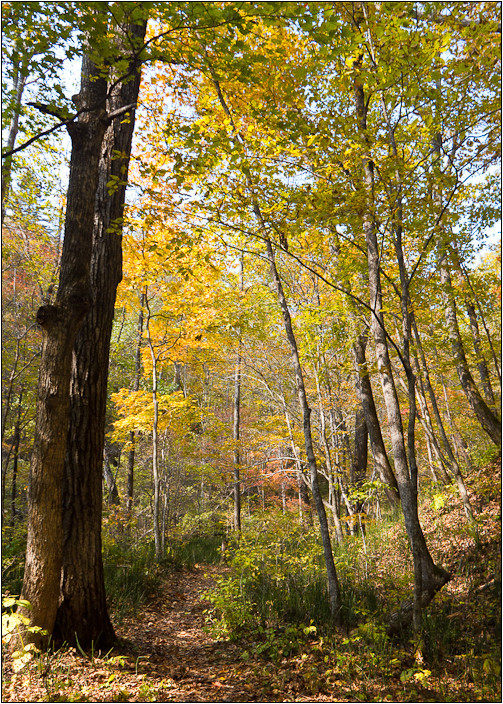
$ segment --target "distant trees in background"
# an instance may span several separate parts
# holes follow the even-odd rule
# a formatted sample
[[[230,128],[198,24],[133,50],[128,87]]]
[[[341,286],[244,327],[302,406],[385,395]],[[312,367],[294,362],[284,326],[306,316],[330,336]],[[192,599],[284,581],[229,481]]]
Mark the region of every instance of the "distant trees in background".
[[[432,560],[417,518],[417,496],[430,482],[456,486],[468,521],[477,522],[464,481],[475,466],[500,448],[501,353],[499,247],[485,242],[499,220],[499,20],[497,3],[258,3],[151,4],[149,19],[138,3],[110,3],[110,15],[101,16],[98,2],[83,13],[71,2],[53,29],[42,12],[41,37],[29,65],[20,64],[19,43],[35,17],[6,3],[8,64],[4,74],[9,101],[4,130],[11,135],[2,173],[9,185],[1,208],[4,213],[2,495],[4,521],[32,520],[41,502],[26,503],[30,457],[40,450],[35,416],[36,376],[42,340],[34,315],[58,307],[66,270],[61,254],[62,223],[66,221],[64,246],[71,246],[70,201],[43,194],[62,161],[62,147],[55,139],[30,145],[34,158],[55,166],[41,171],[42,188],[15,143],[49,130],[50,119],[67,124],[75,160],[78,125],[91,119],[104,122],[96,141],[96,179],[89,192],[87,288],[91,294],[67,353],[69,423],[57,475],[67,479],[54,500],[67,508],[53,545],[65,539],[66,556],[54,573],[67,575],[57,622],[64,638],[114,640],[107,620],[101,561],[101,513],[130,539],[154,541],[156,559],[163,559],[173,530],[184,516],[224,511],[229,531],[238,530],[252,513],[270,506],[293,513],[302,525],[318,513],[329,576],[332,545],[360,532],[388,506],[401,502],[415,566],[414,622],[418,628],[420,610],[448,577]],[[39,85],[34,58],[48,55],[58,40],[67,57],[101,55],[91,85],[105,97],[70,104],[62,86],[59,59],[49,63],[55,92],[34,94],[29,75]],[[83,624],[85,597],[94,593],[92,627]],[[75,576],[75,551],[96,559]],[[75,13],[80,17],[80,46],[67,26]],[[331,575],[334,619],[338,618],[336,569]],[[39,393],[40,414],[49,408]]]

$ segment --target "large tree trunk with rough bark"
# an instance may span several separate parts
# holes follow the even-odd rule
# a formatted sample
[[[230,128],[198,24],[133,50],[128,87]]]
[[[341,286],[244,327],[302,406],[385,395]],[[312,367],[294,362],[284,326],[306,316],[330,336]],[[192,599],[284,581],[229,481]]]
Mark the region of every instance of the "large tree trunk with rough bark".
[[[39,375],[35,435],[30,469],[28,535],[22,598],[31,602],[32,610],[26,612],[32,626],[39,626],[52,635],[59,601],[63,550],[62,491],[68,427],[69,395],[73,350],[76,335],[91,304],[90,269],[93,235],[95,204],[102,141],[107,125],[105,102],[107,86],[88,57],[84,57],[80,101],[84,107],[94,107],[91,111],[81,113],[79,121],[68,125],[72,146],[64,241],[62,253],[59,285],[55,304],[42,306],[37,313],[37,320],[43,331],[42,352]],[[41,645],[45,639],[39,634],[26,633],[24,638]]]
[[[122,277],[122,221],[129,160],[134,124],[134,109],[123,110],[136,103],[140,81],[140,63],[135,57],[129,65],[130,76],[112,88],[108,103],[109,113],[119,112],[119,117],[113,121],[106,133],[101,154],[98,189],[95,203],[91,279],[93,294],[92,304],[75,343],[71,385],[70,427],[67,437],[64,484],[64,537],[61,582],[61,600],[57,617],[58,635],[71,644],[77,639],[82,647],[111,644],[115,638],[107,610],[101,548],[102,493],[103,455],[110,342],[117,287]],[[142,46],[146,23],[127,25],[118,41],[119,49],[125,52]],[[108,183],[114,180],[114,190],[110,195]]]

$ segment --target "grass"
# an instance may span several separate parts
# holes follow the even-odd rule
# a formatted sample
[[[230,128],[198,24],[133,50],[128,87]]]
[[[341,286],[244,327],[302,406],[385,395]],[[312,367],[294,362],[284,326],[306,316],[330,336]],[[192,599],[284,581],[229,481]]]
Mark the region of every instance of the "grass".
[[[303,529],[293,516],[268,512],[260,515],[260,519],[249,523],[244,529],[239,540],[231,544],[228,556],[230,572],[219,580],[217,588],[207,595],[215,607],[209,618],[217,632],[225,633],[232,638],[239,638],[246,624],[249,629],[315,625],[318,633],[327,634],[333,630],[322,549],[317,529]],[[348,536],[346,541],[334,550],[334,557],[339,578],[344,626],[348,631],[371,618],[380,626],[387,610],[406,596],[412,580],[407,541],[402,522],[392,515],[378,526],[368,525],[364,543],[361,538]],[[380,557],[387,548],[388,530],[394,543],[395,565],[390,572],[380,571]]]
[[[105,585],[108,602],[113,610],[116,619],[119,623],[125,615],[140,608],[159,587],[165,576],[165,566],[156,564],[154,548],[151,544],[136,547],[116,544],[105,541],[103,554]]]
[[[132,543],[125,534],[118,530],[115,522],[111,521],[107,524],[103,537],[103,558],[106,593],[115,617],[120,622],[126,614],[136,611],[147,602],[150,596],[158,591],[161,584],[169,575],[171,570],[186,567],[191,568],[196,564],[218,564],[221,559],[221,534],[218,517],[211,514],[207,516],[187,518],[168,540],[165,552],[161,560],[155,561],[155,547],[152,541],[137,543]]]
[[[192,567],[196,564],[200,563],[205,564],[217,564],[222,560],[221,540],[220,536],[211,535],[209,536],[192,536],[188,539],[176,538],[171,542],[166,551],[166,560],[174,566],[179,566]]]

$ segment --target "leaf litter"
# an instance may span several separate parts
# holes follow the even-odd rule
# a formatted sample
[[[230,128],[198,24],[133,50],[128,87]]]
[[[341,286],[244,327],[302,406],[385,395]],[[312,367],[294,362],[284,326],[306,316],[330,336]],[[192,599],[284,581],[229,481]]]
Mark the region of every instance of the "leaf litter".
[[[230,571],[225,565],[196,565],[171,572],[158,593],[151,594],[145,606],[136,613],[125,617],[115,629],[120,644],[108,653],[90,653],[87,658],[72,648],[64,648],[54,653],[46,653],[19,673],[14,673],[8,656],[4,657],[2,700],[6,702],[65,702],[70,701],[107,702],[284,702],[432,701],[501,701],[500,665],[490,656],[480,658],[479,672],[474,671],[474,653],[448,653],[436,671],[427,669],[420,653],[413,657],[411,647],[394,650],[385,671],[371,665],[371,650],[358,650],[358,636],[354,637],[355,649],[345,660],[340,644],[351,640],[352,634],[339,638],[339,650],[315,638],[305,643],[300,653],[270,661],[256,650],[254,641],[233,642],[213,639],[205,626],[205,611],[210,605],[200,597],[211,588],[217,577]],[[464,530],[461,509],[456,497],[448,497],[441,513],[427,506],[422,506],[421,521],[433,555],[450,569],[453,577],[431,605],[430,610],[447,610],[446,622],[473,640],[495,629],[495,588],[501,585],[501,499],[493,494],[479,501],[480,528],[478,537],[471,536]],[[392,540],[389,551],[379,557],[379,568],[374,577],[395,572],[403,560],[403,552],[394,554]],[[497,462],[493,469],[498,484],[499,466]],[[493,682],[491,688],[480,682],[484,678]]]

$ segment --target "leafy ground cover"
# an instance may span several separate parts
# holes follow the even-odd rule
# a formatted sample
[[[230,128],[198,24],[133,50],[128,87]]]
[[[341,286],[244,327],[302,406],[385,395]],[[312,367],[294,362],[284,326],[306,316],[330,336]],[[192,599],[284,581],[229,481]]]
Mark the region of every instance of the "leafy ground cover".
[[[453,576],[425,614],[424,640],[417,648],[407,633],[395,641],[388,638],[377,610],[385,605],[391,610],[410,586],[410,567],[400,522],[390,523],[385,532],[368,530],[365,551],[357,541],[349,542],[344,557],[356,577],[370,581],[379,597],[374,612],[368,610],[344,632],[335,635],[308,623],[261,615],[254,627],[241,631],[235,623],[230,634],[218,619],[225,613],[215,594],[235,577],[232,564],[199,564],[173,568],[147,583],[151,586],[140,609],[127,611],[118,603],[114,606],[120,645],[111,652],[81,652],[65,648],[44,655],[16,674],[7,656],[4,661],[3,701],[126,701],[137,702],[160,701],[299,701],[403,701],[448,702],[501,701],[500,659],[501,611],[501,518],[499,461],[469,479],[477,489],[478,533],[467,527],[457,497],[447,490],[431,495],[422,505],[421,521],[435,557],[449,569]]]

